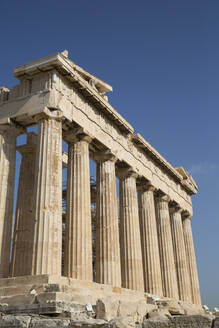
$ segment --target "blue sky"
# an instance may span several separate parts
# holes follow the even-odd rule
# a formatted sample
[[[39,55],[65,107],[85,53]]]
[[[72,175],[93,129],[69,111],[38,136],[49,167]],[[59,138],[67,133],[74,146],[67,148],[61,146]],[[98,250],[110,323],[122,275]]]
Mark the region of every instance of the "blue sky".
[[[218,186],[219,178],[219,111],[219,0],[165,0],[141,0],[129,1],[119,0],[115,1],[83,0],[79,1],[69,0],[58,1],[54,0],[22,1],[1,1],[0,18],[1,39],[0,44],[0,84],[9,87],[17,83],[12,74],[12,68],[36,59],[68,48],[70,58],[85,69],[101,78],[113,86],[114,90],[109,96],[109,101],[134,127],[136,132],[141,133],[173,166],[184,166],[194,177],[199,187],[199,194],[193,197],[194,215],[192,221],[203,303],[212,306],[219,306],[219,263],[218,259],[219,247],[219,216],[218,212],[219,194]]]

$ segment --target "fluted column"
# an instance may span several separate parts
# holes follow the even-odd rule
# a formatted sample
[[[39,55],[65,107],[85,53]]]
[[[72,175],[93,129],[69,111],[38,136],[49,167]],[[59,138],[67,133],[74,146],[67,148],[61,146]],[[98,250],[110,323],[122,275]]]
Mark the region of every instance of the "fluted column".
[[[17,150],[21,153],[22,157],[20,169],[19,185],[18,190],[17,206],[15,220],[12,257],[11,274],[13,276],[17,276],[30,275],[32,268],[32,257],[33,228],[34,224],[33,217],[33,198],[34,180],[35,170],[36,148],[36,135],[33,133],[29,133],[27,136],[27,145],[17,147]]]
[[[182,209],[174,206],[170,208],[170,213],[172,232],[173,244],[175,260],[176,271],[177,275],[177,279],[179,295],[179,299],[185,301],[192,302],[191,295],[190,279],[189,276],[187,263],[185,246],[184,239],[182,223],[182,216],[181,218]]]
[[[183,221],[183,228],[185,245],[187,260],[188,267],[191,284],[192,300],[194,304],[201,304],[201,299],[200,292],[198,275],[197,268],[195,253],[194,245],[193,240],[191,222],[191,218],[189,217],[184,217],[182,223]]]
[[[165,195],[166,196],[156,197],[157,216],[158,238],[159,242],[159,246],[161,265],[161,270],[163,286],[163,290],[164,296],[177,299],[179,298],[177,282],[176,271],[174,259],[173,245],[172,241],[170,220],[169,209],[168,205],[169,197]]]
[[[146,185],[141,185],[139,188],[139,215],[140,223],[141,239],[143,262],[143,271],[144,275],[145,291],[152,294],[161,296],[163,295],[162,282],[160,263],[160,259],[158,243],[157,228],[155,212],[154,195],[154,191],[155,189],[152,185],[148,184]]]
[[[34,191],[34,202],[33,219],[35,220],[33,244],[33,252],[32,275],[48,274],[61,275],[61,261],[62,239],[62,125],[61,118],[59,118],[59,112],[52,112],[50,117],[43,117],[39,119],[38,127],[39,133],[37,143]]]
[[[131,289],[136,290],[144,291],[143,267],[142,260],[142,255],[140,235],[139,220],[138,205],[136,185],[136,180],[137,174],[133,172],[125,170],[120,170],[119,174],[120,182],[120,238],[121,260],[122,287]]]
[[[113,285],[113,286],[121,287],[121,267],[120,260],[119,237],[118,212],[117,209],[116,181],[115,170],[115,164],[116,158],[111,154],[95,154],[95,161],[97,161],[97,193],[96,216],[96,281],[100,283]]]
[[[1,184],[0,193],[0,278],[8,277],[10,269],[10,257],[11,243],[12,229],[13,211],[14,189],[15,170],[16,160],[16,138],[18,134],[18,131],[11,127],[6,125],[0,125],[0,186]]]
[[[90,184],[89,152],[89,145],[91,138],[83,134],[68,138],[69,142],[68,155],[68,167],[67,182],[66,221],[65,244],[64,267],[64,274],[69,277],[82,280],[92,281],[93,272],[92,269],[92,243],[91,220],[91,207]]]

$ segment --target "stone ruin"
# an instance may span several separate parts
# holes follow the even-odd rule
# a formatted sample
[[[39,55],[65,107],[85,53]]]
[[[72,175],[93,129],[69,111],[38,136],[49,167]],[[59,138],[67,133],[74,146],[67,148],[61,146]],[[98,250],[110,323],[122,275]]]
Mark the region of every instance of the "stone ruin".
[[[109,103],[106,93],[112,91],[112,87],[72,62],[66,51],[37,60],[14,69],[14,75],[20,83],[11,89],[0,87],[0,278],[0,311],[6,315],[57,315],[75,318],[83,313],[91,320],[108,320],[119,317],[129,317],[140,324],[147,314],[162,309],[171,314],[194,314],[203,313],[201,302],[191,224],[193,214],[191,196],[197,193],[196,183],[182,167],[175,168],[169,163],[139,134],[135,134],[133,128]],[[13,210],[16,160],[16,149],[21,153],[21,160],[15,221],[13,223]],[[90,179],[90,158],[96,163],[96,182],[92,185]],[[63,191],[62,168],[67,168],[67,188]],[[17,136],[26,134],[26,144],[16,146]],[[62,145],[64,140],[68,145],[68,152],[63,152]],[[119,178],[119,197],[117,197],[116,178]],[[38,133],[28,131],[31,126],[36,126]],[[63,198],[66,206],[63,212]]]

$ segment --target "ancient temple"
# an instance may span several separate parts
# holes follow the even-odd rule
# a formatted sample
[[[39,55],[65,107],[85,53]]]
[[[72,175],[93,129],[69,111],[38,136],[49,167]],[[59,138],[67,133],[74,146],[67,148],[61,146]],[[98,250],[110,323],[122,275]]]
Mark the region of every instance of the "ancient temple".
[[[191,225],[191,219],[193,214],[191,196],[197,193],[197,187],[192,177],[181,167],[175,168],[165,159],[139,134],[135,134],[133,128],[109,103],[106,93],[112,91],[112,87],[72,62],[66,51],[37,60],[14,69],[14,75],[20,82],[10,90],[4,87],[0,88],[0,303],[7,303],[9,307],[16,308],[16,297],[21,296],[19,306],[23,305],[31,311],[36,311],[37,306],[48,311],[48,300],[54,305],[50,312],[58,312],[56,301],[87,303],[94,304],[99,297],[147,299],[147,294],[179,300],[192,304],[201,305],[200,293]],[[22,158],[20,167],[16,213],[13,213],[16,158],[16,150],[20,153]],[[90,159],[96,163],[96,180],[92,187],[90,179]],[[62,168],[67,168],[67,187],[63,192]],[[16,146],[16,138],[26,133],[26,144]],[[63,141],[68,144],[68,153],[64,152],[62,148]],[[27,132],[31,126],[36,126],[37,132]],[[64,197],[66,207],[64,214],[62,205]],[[119,178],[119,190],[115,183]]]

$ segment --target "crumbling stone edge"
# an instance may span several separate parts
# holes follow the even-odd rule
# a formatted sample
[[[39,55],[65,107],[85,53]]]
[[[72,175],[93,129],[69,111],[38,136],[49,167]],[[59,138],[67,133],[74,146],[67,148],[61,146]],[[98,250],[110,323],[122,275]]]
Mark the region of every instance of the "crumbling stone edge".
[[[206,311],[199,314],[192,314],[188,315],[182,314],[170,314],[167,308],[159,309],[154,309],[147,313],[145,315],[142,320],[136,321],[136,317],[132,315],[128,315],[123,317],[109,318],[97,318],[96,308],[92,309],[92,310],[85,306],[83,310],[81,306],[79,306],[77,311],[70,313],[64,313],[48,314],[48,315],[24,313],[16,314],[7,314],[0,311],[0,328],[81,328],[126,328],[164,328],[168,327],[175,328],[219,328],[219,313],[210,314]],[[101,317],[100,312],[97,316]]]

